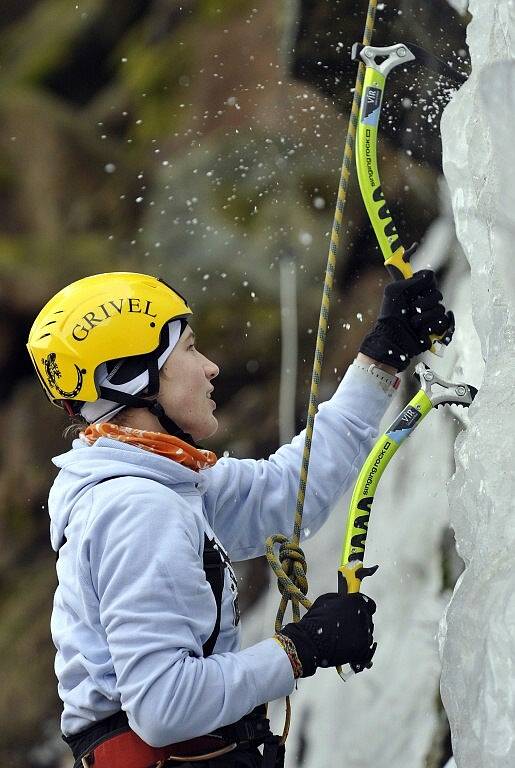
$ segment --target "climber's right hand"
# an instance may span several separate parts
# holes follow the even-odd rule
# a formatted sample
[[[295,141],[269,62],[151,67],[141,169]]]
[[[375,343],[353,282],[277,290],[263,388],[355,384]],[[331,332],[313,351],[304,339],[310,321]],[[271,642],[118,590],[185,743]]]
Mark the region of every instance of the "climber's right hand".
[[[283,627],[276,637],[281,642],[281,636],[288,638],[293,643],[301,668],[296,676],[307,677],[313,675],[318,667],[333,667],[349,663],[357,670],[370,666],[377,645],[373,642],[373,615],[376,609],[375,601],[360,593],[355,593],[343,596],[336,593],[328,593],[318,597],[299,622],[291,623]],[[287,652],[288,641],[281,643]]]
[[[437,336],[445,346],[452,341],[455,325],[454,314],[446,309],[441,302],[442,294],[438,289],[434,272],[426,269],[415,273],[411,278],[397,280],[386,285],[382,304],[378,319],[373,329],[364,339],[360,347],[360,352],[376,361],[390,366],[399,371],[403,371],[409,364],[412,358],[431,348],[433,335]]]

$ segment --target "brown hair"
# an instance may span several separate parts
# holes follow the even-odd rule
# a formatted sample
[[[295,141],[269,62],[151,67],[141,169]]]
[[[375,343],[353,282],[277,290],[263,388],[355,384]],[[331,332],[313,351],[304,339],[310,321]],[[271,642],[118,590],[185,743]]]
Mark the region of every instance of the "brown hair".
[[[64,438],[67,439],[71,438],[74,439],[78,437],[80,433],[88,426],[88,422],[80,415],[75,415],[70,418],[70,422],[65,428],[62,433]]]
[[[73,439],[78,438],[81,432],[85,430],[89,426],[89,422],[84,419],[79,413],[69,418],[70,422],[63,431],[63,437],[66,439],[70,438]],[[109,419],[109,423],[115,424],[119,424],[123,421],[126,414],[127,408],[123,408],[122,410]]]

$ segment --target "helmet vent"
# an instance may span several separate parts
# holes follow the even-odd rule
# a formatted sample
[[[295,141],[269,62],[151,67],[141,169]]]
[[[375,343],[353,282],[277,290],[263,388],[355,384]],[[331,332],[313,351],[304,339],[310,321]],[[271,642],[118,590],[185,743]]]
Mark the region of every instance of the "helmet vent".
[[[46,333],[39,337],[39,341],[40,340],[49,336],[51,336],[51,334],[50,333]]]

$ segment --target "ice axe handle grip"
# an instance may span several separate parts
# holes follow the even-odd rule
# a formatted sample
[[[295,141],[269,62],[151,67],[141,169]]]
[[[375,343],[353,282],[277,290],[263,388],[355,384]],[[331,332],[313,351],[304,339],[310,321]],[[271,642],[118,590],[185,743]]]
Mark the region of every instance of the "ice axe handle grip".
[[[377,570],[379,566],[374,566],[366,569],[361,561],[354,561],[341,566],[338,570],[338,594],[344,597],[351,594],[360,592],[361,583],[363,579],[374,574]]]
[[[377,571],[378,567],[365,568],[360,560],[345,564],[339,567],[338,572],[338,594],[343,598],[350,594],[357,593],[360,591],[361,583],[362,579],[372,575]],[[343,681],[346,682],[357,673],[358,669],[354,669],[350,664],[346,664],[344,667],[340,666],[336,667],[337,672]]]
[[[393,281],[394,280],[409,279],[414,275],[410,260],[418,247],[418,243],[413,243],[406,251],[402,245],[389,259],[385,260],[385,265]],[[438,357],[443,357],[445,345],[445,341],[448,331],[440,335],[434,334],[430,335],[431,346],[430,351]]]
[[[361,571],[364,565],[360,562],[356,561],[353,563],[349,563],[340,567],[338,570],[338,594],[343,597],[360,591],[361,583]]]
[[[338,594],[343,598],[350,594],[360,592],[361,580],[357,574],[361,571],[363,564],[359,561],[345,564],[339,567],[338,572]],[[339,665],[336,669],[341,679],[346,682],[353,677],[355,673],[349,663],[343,666]]]

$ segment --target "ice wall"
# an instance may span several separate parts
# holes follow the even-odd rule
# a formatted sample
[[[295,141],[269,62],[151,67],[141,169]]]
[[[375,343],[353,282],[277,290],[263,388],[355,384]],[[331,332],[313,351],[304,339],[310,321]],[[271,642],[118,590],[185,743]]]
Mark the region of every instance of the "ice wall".
[[[450,185],[458,235],[471,266],[473,320],[478,332],[485,364],[484,381],[470,414],[471,428],[458,439],[455,451],[457,470],[448,487],[451,515],[459,553],[467,565],[456,589],[441,628],[443,671],[441,688],[443,700],[451,723],[455,759],[458,768],[512,768],[515,764],[515,519],[514,488],[512,461],[515,455],[514,406],[515,393],[514,320],[515,288],[515,146],[513,128],[515,117],[515,5],[512,0],[470,0],[469,11],[474,15],[467,34],[474,68],[471,79],[446,110],[442,124],[445,174]]]

